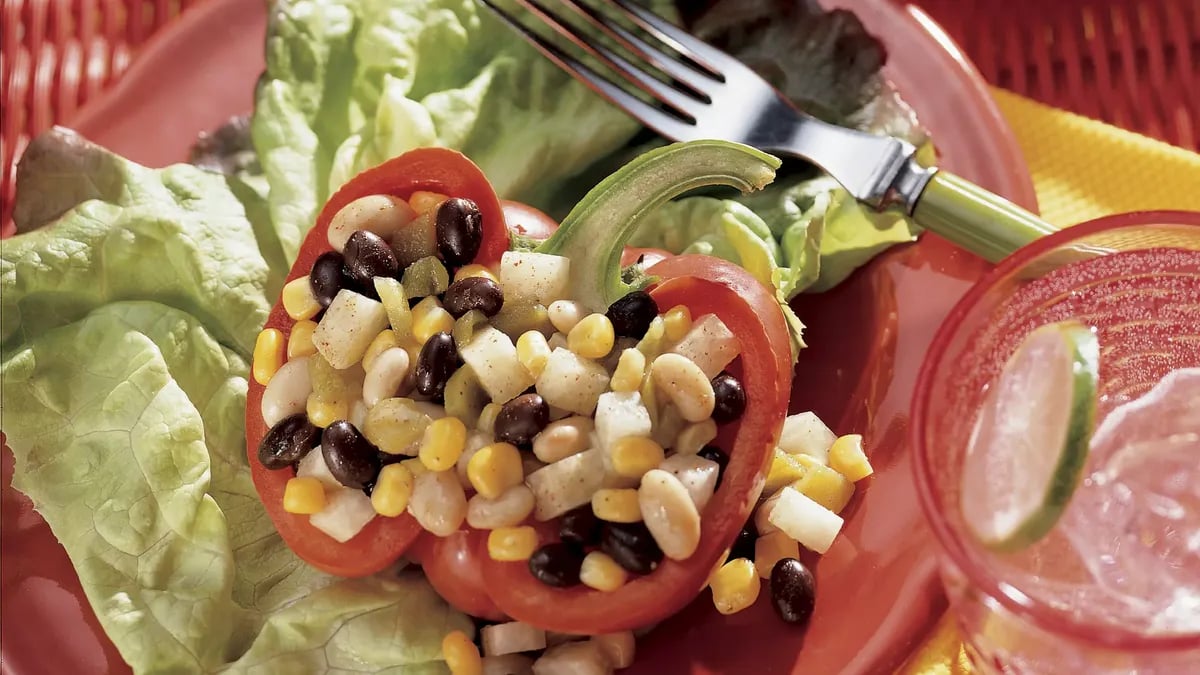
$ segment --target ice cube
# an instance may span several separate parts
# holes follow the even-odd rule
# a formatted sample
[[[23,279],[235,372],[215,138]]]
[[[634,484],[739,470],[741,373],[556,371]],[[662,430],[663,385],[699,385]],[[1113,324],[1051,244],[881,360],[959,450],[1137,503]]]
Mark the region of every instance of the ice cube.
[[[1150,630],[1171,632],[1200,630],[1200,504],[1200,367],[1173,371],[1143,397],[1112,410],[1093,435],[1086,472],[1059,526],[1096,582],[1104,591],[1124,598],[1124,605],[1140,616],[1125,616],[1126,620]]]

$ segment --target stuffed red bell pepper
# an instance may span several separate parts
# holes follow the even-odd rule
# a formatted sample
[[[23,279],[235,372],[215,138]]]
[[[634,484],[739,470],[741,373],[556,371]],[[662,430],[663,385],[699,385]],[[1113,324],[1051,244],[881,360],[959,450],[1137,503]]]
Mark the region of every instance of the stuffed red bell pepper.
[[[549,232],[544,215],[512,205],[506,212],[477,168],[452,150],[413,151],[356,177],[329,201],[310,234],[257,348],[247,414],[247,437],[256,486],[282,536],[303,559],[334,574],[359,575],[381,570],[407,551],[422,562],[433,585],[458,608],[486,618],[510,617],[545,630],[589,634],[610,633],[661,621],[695,598],[726,554],[758,501],[788,407],[792,357],[787,323],[771,291],[737,265],[703,255],[668,256],[652,265],[621,268],[623,247],[643,214],[686,190],[714,183],[755,190],[771,180],[778,160],[743,146],[706,140],[652,150],[597,186],[544,242],[509,235],[505,214],[524,220],[526,236]]]

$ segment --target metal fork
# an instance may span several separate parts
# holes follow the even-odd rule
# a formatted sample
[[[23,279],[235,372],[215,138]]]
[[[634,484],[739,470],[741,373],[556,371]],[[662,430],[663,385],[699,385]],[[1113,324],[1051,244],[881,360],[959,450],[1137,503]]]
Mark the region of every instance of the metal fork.
[[[918,164],[913,145],[899,139],[832,125],[797,110],[789,100],[746,65],[629,0],[612,0],[612,7],[640,30],[629,30],[604,13],[578,0],[558,0],[618,44],[621,53],[593,39],[538,0],[516,0],[536,17],[656,103],[649,103],[531,30],[491,0],[480,0],[541,52],[583,83],[664,137],[674,140],[719,139],[743,143],[778,155],[803,158],[819,166],[841,184],[854,198],[878,210],[899,209],[925,228],[994,263],[1033,240],[1058,229],[1007,200],[946,171]]]

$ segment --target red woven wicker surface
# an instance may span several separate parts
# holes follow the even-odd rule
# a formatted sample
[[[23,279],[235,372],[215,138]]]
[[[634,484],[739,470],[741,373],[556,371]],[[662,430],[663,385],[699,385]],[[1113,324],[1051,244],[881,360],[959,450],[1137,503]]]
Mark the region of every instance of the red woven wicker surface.
[[[1200,0],[915,0],[958,41],[990,82],[1044,102],[1134,130],[1189,148],[1200,149]],[[206,0],[1,0],[0,87],[3,102],[0,123],[0,222],[8,222],[12,201],[15,162],[31,136],[62,120],[121,75],[139,45],[188,7]]]
[[[1200,150],[1200,0],[915,0],[955,38],[989,82],[1046,103],[1149,135],[1189,149]]]

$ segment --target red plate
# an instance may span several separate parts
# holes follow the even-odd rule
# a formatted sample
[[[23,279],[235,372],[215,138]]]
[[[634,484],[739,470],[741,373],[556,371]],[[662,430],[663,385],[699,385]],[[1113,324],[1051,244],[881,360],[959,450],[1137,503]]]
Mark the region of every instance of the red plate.
[[[815,615],[807,633],[788,628],[774,617],[765,600],[742,615],[719,617],[707,595],[639,642],[639,660],[629,673],[884,673],[899,665],[945,606],[934,571],[934,548],[923,523],[911,481],[907,410],[918,365],[938,323],[985,265],[930,236],[919,243],[892,251],[831,293],[804,297],[797,303],[811,347],[801,355],[792,411],[814,409],[840,433],[863,432],[877,472],[848,509],[846,529],[833,549],[815,565],[819,591]],[[188,12],[183,20],[151,41],[117,87],[88,106],[72,124],[90,138],[142,163],[158,166],[183,159],[196,134],[250,108],[254,82],[262,67],[263,2],[212,0]],[[901,9],[887,0],[836,0],[826,3],[855,10],[871,31],[882,36],[890,52],[889,74],[936,137],[946,167],[1032,209],[1034,192],[1016,145],[975,70],[942,32],[918,11]],[[87,605],[67,556],[26,499],[11,489],[12,455],[3,453],[2,524],[2,668],[5,675],[124,673],[128,671]]]

